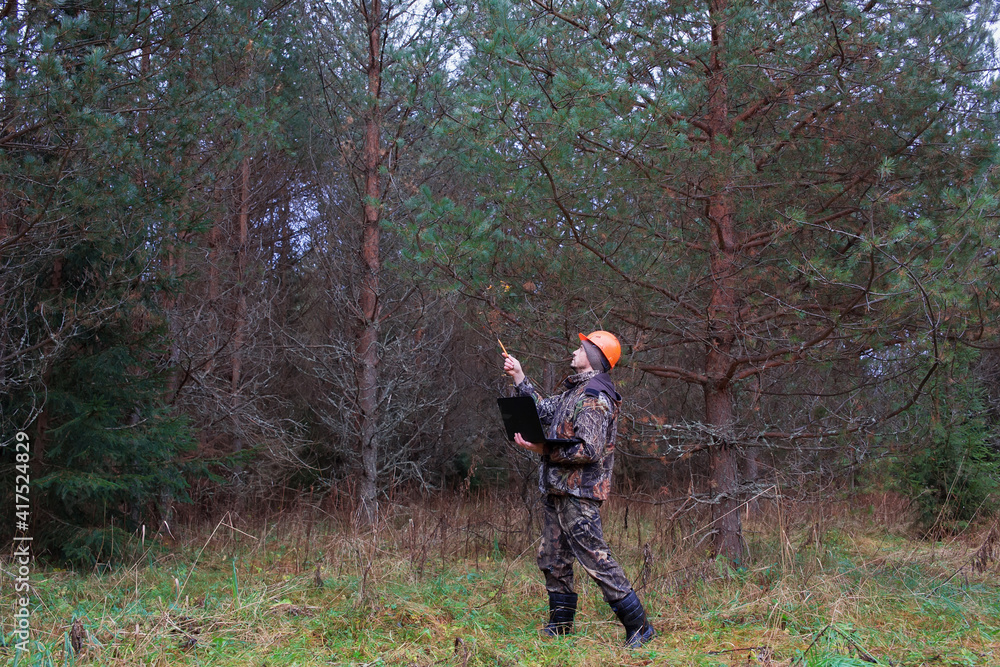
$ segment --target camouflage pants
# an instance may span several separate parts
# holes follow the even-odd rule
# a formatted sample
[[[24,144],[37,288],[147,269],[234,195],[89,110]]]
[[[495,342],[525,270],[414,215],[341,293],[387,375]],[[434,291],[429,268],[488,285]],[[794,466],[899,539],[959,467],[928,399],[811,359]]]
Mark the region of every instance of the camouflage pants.
[[[543,524],[541,542],[537,556],[537,564],[545,577],[547,590],[552,593],[566,594],[574,593],[573,560],[579,560],[584,569],[600,588],[604,598],[609,603],[617,601],[627,596],[632,589],[630,583],[621,567],[613,558],[603,536],[599,501],[560,495],[546,495],[543,502]]]

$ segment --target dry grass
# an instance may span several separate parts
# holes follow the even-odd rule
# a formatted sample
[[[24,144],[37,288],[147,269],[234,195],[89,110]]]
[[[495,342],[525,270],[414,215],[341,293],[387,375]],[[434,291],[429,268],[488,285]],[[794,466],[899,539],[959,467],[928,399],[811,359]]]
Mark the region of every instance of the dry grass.
[[[892,496],[867,498],[863,504],[763,504],[744,520],[749,558],[742,569],[707,559],[706,519],[660,505],[614,499],[605,509],[605,531],[615,553],[640,592],[660,635],[649,647],[632,653],[618,647],[623,633],[592,583],[581,580],[577,634],[569,638],[546,642],[535,633],[545,614],[545,592],[534,562],[538,528],[533,508],[492,496],[475,499],[456,497],[394,505],[373,528],[360,525],[346,509],[305,506],[265,519],[228,514],[215,523],[180,527],[184,538],[169,551],[147,553],[140,562],[105,573],[81,573],[42,568],[32,573],[37,604],[32,620],[35,645],[19,664],[48,665],[418,665],[728,665],[1000,665],[1000,589],[997,585],[996,534],[990,525],[936,544],[908,539],[905,514]],[[74,654],[67,633],[78,618],[86,631],[83,652]],[[12,664],[14,655],[8,647],[0,664]]]

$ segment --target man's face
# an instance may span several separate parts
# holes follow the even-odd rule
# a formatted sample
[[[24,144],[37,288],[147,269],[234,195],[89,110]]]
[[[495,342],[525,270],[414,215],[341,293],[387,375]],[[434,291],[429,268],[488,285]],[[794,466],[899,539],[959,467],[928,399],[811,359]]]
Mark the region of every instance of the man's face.
[[[574,351],[572,358],[571,365],[575,372],[579,373],[592,370],[591,365],[582,344],[578,349]]]

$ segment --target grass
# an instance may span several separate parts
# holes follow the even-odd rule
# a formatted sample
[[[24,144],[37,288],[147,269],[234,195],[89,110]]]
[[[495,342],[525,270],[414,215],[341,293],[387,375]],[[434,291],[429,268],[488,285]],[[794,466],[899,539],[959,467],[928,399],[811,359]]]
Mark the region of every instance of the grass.
[[[544,641],[536,633],[547,612],[543,581],[534,564],[538,530],[527,508],[489,498],[476,502],[449,499],[393,508],[374,529],[362,528],[348,516],[303,510],[255,521],[230,514],[214,525],[187,526],[184,539],[169,549],[148,550],[138,562],[97,573],[38,567],[33,572],[32,651],[17,656],[17,665],[146,665],[253,666],[386,665],[467,667],[485,665],[703,665],[707,666],[1000,665],[1000,587],[990,525],[941,543],[910,540],[902,524],[887,528],[877,502],[866,502],[862,511],[843,505],[764,507],[744,521],[749,556],[746,566],[738,569],[705,558],[704,523],[692,517],[671,520],[667,507],[612,501],[605,509],[605,530],[613,549],[638,588],[659,635],[648,647],[631,652],[619,647],[624,634],[595,587],[577,567],[581,607],[574,636]],[[9,613],[4,613],[0,665],[15,664]],[[72,649],[71,627],[79,619],[84,631],[81,651]],[[12,581],[3,577],[4,600],[12,599]]]

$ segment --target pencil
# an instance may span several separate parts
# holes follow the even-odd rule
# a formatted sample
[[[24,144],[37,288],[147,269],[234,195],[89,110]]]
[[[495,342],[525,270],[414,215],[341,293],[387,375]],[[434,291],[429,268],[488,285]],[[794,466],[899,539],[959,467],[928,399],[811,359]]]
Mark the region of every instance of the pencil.
[[[500,339],[498,338],[497,337],[497,341],[501,348],[503,353],[504,358],[505,357],[509,356],[509,355]]]

